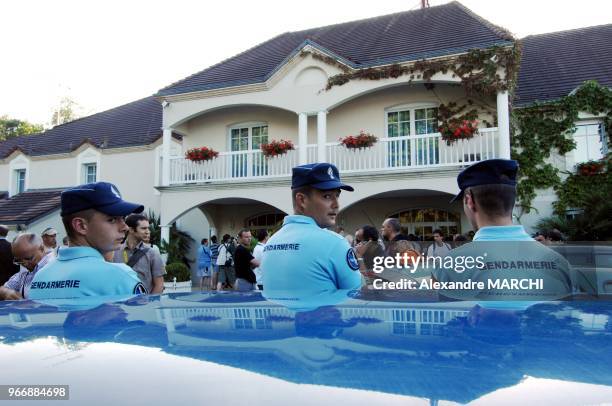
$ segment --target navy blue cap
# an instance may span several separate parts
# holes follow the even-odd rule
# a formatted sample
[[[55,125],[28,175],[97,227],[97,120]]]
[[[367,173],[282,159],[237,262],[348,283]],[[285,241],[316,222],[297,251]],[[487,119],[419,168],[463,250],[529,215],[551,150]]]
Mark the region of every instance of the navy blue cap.
[[[88,209],[94,209],[111,216],[125,216],[134,213],[139,213],[144,210],[144,206],[124,201],[115,185],[105,182],[97,182],[77,186],[66,190],[61,193],[61,216],[67,215]]]
[[[515,160],[497,159],[490,159],[473,164],[465,169],[458,175],[457,180],[458,187],[462,190],[450,202],[462,199],[466,188],[481,185],[503,184],[505,185],[516,186],[516,179],[518,168],[518,164]]]
[[[321,190],[343,189],[349,191],[355,191],[352,187],[341,182],[339,172],[335,165],[328,163],[316,163],[314,164],[308,164],[294,167],[292,171],[292,189],[308,186]]]

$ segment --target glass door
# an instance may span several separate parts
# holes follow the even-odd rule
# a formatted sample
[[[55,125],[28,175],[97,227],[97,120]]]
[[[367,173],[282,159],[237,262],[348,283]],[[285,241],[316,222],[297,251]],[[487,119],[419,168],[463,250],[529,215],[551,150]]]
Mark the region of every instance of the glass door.
[[[230,132],[230,138],[231,152],[235,152],[248,151],[248,146],[249,136],[248,138],[249,128],[233,128]],[[232,154],[231,165],[231,169],[232,177],[247,177],[247,153]]]
[[[408,138],[389,141],[387,145],[387,163],[388,167],[398,167],[409,166],[411,162],[411,146]],[[387,134],[388,138],[405,137],[410,135],[410,111],[398,111],[387,113]]]

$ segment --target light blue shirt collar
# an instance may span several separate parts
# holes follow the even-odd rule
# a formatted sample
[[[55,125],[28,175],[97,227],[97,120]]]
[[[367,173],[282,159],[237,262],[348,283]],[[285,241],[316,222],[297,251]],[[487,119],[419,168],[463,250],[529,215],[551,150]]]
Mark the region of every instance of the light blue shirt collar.
[[[289,215],[284,218],[283,225],[292,224],[310,224],[318,226],[314,219],[311,217],[303,215]]]
[[[79,258],[89,257],[96,258],[104,260],[101,253],[97,250],[91,247],[67,247],[60,250],[58,255],[57,260],[61,261],[72,260]]]
[[[528,241],[534,241],[525,231],[523,226],[519,225],[513,225],[511,226],[489,226],[480,228],[474,236],[473,241],[519,241],[523,240]]]

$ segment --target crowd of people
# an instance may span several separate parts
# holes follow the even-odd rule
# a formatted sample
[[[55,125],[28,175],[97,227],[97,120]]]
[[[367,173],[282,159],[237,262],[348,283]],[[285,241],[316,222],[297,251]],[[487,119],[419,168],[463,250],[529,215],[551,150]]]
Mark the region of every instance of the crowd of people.
[[[199,289],[247,291],[258,290],[293,291],[299,290],[326,291],[333,289],[356,289],[372,282],[374,262],[379,257],[431,258],[452,256],[471,241],[542,241],[541,249],[536,247],[532,255],[550,258],[552,251],[542,245],[563,238],[556,230],[530,237],[523,228],[512,224],[512,212],[516,191],[517,163],[510,160],[489,160],[472,165],[458,175],[460,193],[454,198],[462,200],[466,217],[478,232],[446,237],[440,228],[433,231],[430,242],[413,235],[404,233],[398,218],[386,218],[379,227],[365,224],[350,235],[336,225],[341,191],[353,191],[352,187],[341,182],[338,169],[333,164],[323,163],[303,165],[293,168],[291,191],[294,213],[285,217],[281,228],[271,236],[264,230],[258,230],[254,239],[249,229],[241,229],[235,237],[225,233],[219,242],[216,236],[202,239],[198,252],[197,275]],[[11,244],[6,239],[8,227],[0,226],[0,256],[1,276],[0,299],[71,298],[100,295],[157,294],[162,292],[165,266],[158,248],[150,243],[150,225],[141,205],[124,201],[114,184],[99,182],[68,189],[61,194],[61,218],[68,237],[58,246],[56,229],[48,228],[39,235],[28,233],[19,234]],[[439,280],[450,276],[433,274],[432,278]],[[563,272],[566,267],[562,264],[559,268]]]

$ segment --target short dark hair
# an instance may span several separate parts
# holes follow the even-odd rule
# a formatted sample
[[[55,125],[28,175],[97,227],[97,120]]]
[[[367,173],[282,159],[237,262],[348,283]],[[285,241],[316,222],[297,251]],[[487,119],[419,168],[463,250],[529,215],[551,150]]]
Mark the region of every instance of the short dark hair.
[[[454,236],[454,241],[459,242],[463,242],[468,241],[468,239],[465,235],[461,234],[458,234]]]
[[[556,229],[552,229],[546,233],[546,236],[549,240],[557,242],[561,241],[565,241],[564,240],[563,234],[560,231]]]
[[[515,186],[500,184],[493,184],[489,185],[482,185],[470,187],[466,189],[466,193],[471,193],[473,199],[476,205],[488,216],[497,216],[495,217],[511,216],[516,197],[516,190]]]
[[[95,213],[95,209],[87,209],[77,212],[68,214],[62,217],[62,222],[66,231],[67,235],[69,239],[73,239],[77,236],[72,226],[72,219],[79,217],[89,221]]]
[[[239,238],[242,238],[242,234],[247,233],[245,232],[250,232],[250,230],[245,228],[244,228],[240,230],[237,235],[238,235]]]
[[[378,230],[374,227],[370,225],[365,225],[361,228],[363,232],[363,240],[366,241],[378,241],[379,239],[379,235]]]
[[[443,234],[442,230],[438,229],[435,229],[432,234],[432,235],[435,234],[439,234],[440,236],[444,237],[444,232]]]
[[[141,214],[135,214],[135,213],[127,216],[125,220],[127,226],[134,230],[138,227],[139,222],[144,221],[148,221],[148,219],[145,215]]]
[[[300,193],[304,194],[310,197],[312,193],[313,188],[309,185],[305,186],[304,186],[297,188],[291,190],[292,194],[292,203],[295,209],[295,203],[297,194]]]
[[[203,245],[208,242],[208,239],[207,238],[203,238],[201,241],[202,246]]]
[[[257,233],[256,237],[258,241],[263,241],[268,235],[268,234],[267,230],[263,229],[261,229],[257,231]]]
[[[0,225],[0,236],[2,237],[6,237],[9,231],[9,229],[8,227],[4,225]]]
[[[213,243],[217,243],[217,236],[215,235],[214,234],[211,238],[211,242]]]
[[[228,234],[224,234],[222,238],[222,242],[224,243],[228,241],[229,239],[230,241],[231,236]]]
[[[401,230],[401,225],[400,221],[396,218],[388,218],[386,220],[393,230],[394,232],[399,233]]]

